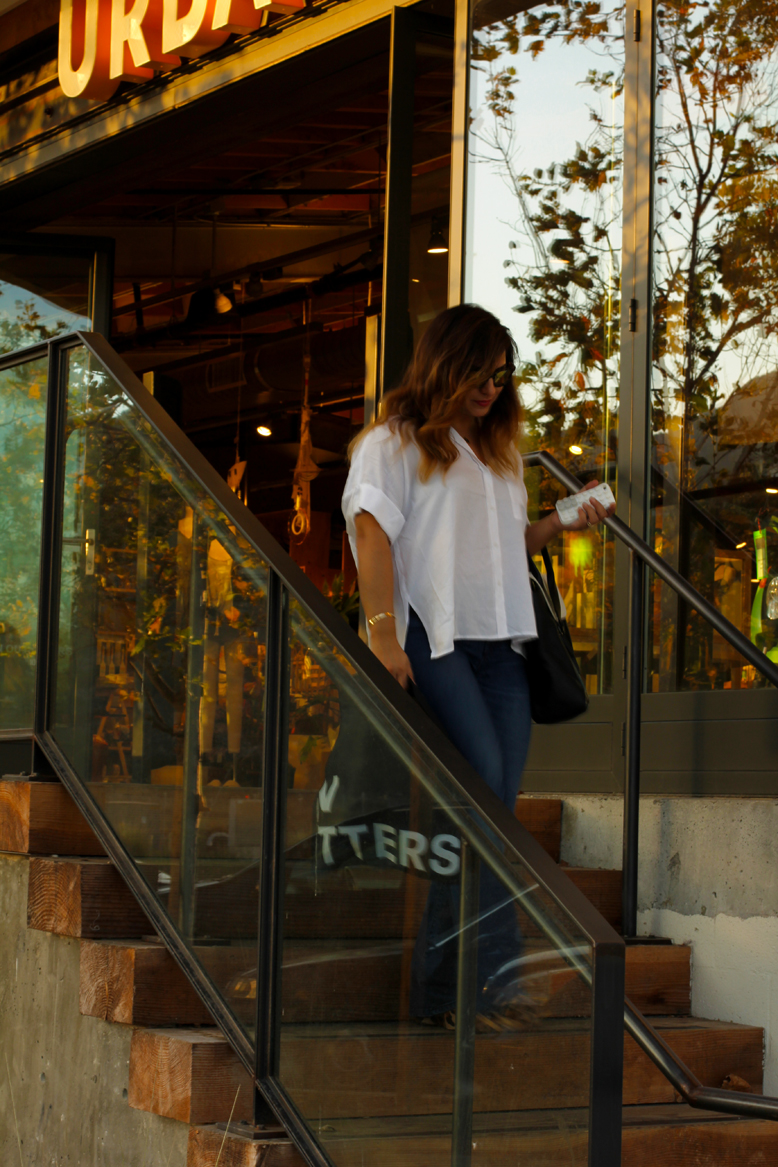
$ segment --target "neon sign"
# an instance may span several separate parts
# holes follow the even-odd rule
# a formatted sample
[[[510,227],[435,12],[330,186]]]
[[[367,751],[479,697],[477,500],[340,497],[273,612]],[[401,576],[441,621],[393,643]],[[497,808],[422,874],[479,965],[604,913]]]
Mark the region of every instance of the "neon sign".
[[[155,70],[168,69],[181,64],[181,58],[197,57],[221,45],[231,33],[246,33],[259,28],[265,11],[289,14],[305,8],[305,0],[61,0],[59,32],[58,68],[60,85],[66,96],[105,100],[112,96],[121,80],[139,82],[153,77]]]

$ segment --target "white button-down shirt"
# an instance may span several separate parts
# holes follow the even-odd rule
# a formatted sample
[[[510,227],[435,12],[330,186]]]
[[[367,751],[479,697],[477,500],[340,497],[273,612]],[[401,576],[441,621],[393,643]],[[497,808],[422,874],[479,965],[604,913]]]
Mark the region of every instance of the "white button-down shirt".
[[[398,641],[405,643],[409,606],[417,612],[427,632],[434,659],[453,651],[455,639],[511,640],[515,650],[536,634],[526,554],[527,495],[520,463],[518,476],[501,477],[485,466],[455,430],[449,431],[460,455],[444,475],[436,470],[425,483],[418,478],[420,450],[413,440],[406,443],[384,423],[368,432],[356,447],[342,502],[352,551],[357,559],[355,517],[363,510],[373,515],[391,542],[395,580],[395,609]]]

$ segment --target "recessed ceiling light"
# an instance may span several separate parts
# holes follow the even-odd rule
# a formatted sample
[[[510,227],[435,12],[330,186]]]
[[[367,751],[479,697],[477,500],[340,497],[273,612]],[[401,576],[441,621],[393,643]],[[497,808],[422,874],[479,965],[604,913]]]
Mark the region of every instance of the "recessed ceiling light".
[[[766,487],[766,493],[773,494],[778,494],[778,488],[772,488],[768,487],[767,489]]]
[[[268,437],[272,435],[272,429],[265,425],[258,425],[257,428],[257,432],[260,436],[264,437]]]
[[[741,549],[746,547],[747,543],[748,542],[744,541],[736,545],[736,549]]]
[[[576,456],[582,455],[583,451],[582,447],[578,445],[571,445],[569,448],[569,452]]]

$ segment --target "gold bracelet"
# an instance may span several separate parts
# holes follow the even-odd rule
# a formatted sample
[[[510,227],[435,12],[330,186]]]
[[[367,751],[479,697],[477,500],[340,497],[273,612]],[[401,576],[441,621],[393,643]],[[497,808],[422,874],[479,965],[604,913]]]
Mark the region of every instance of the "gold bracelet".
[[[368,618],[367,622],[370,627],[372,627],[379,622],[387,618],[395,619],[395,614],[390,611],[385,611]]]

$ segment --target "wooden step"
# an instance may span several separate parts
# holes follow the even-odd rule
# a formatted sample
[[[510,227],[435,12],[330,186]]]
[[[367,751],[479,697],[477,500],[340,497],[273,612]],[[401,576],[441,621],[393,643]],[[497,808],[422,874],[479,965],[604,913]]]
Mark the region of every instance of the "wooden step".
[[[175,1030],[137,1028],[133,1033],[130,1051],[128,1099],[131,1107],[192,1124],[209,1124],[228,1121],[250,1121],[253,1113],[253,1084],[250,1076],[221,1034],[214,1030],[179,1029]]]
[[[25,777],[5,777],[0,782],[0,850],[18,853],[97,856],[106,853],[63,785],[53,777],[36,780]],[[181,820],[181,788],[132,783],[88,783],[88,791],[122,837],[130,831],[136,840],[145,835],[148,840],[142,858],[165,858],[176,852]],[[262,791],[224,788],[211,795],[212,804],[202,815],[202,830],[232,835],[235,849],[252,851],[248,844],[261,836]],[[526,798],[516,800],[516,817],[557,862],[560,852],[562,800]],[[313,830],[316,791],[290,791],[287,803],[287,847],[293,847],[310,837]],[[237,801],[239,814],[231,813]],[[151,817],[154,829],[148,830]]]
[[[395,1020],[404,1015],[401,1005],[401,985],[403,953],[408,955],[413,943],[352,941],[289,941],[284,945],[283,964],[284,1021],[290,1022]],[[626,949],[626,993],[637,1007],[648,1015],[686,1015],[690,1009],[690,948],[664,945],[660,946],[631,946]],[[590,992],[573,970],[546,945],[528,941],[525,988],[543,1003],[542,1015],[553,1017],[588,1016],[591,1008]]]
[[[288,1026],[282,1037],[283,1082],[303,1114],[335,1117],[446,1113],[450,1109],[454,1035],[409,1024],[402,1035],[396,1026]],[[585,1022],[546,1020],[535,1031],[477,1038],[474,1107],[479,1112],[586,1106],[588,1101],[589,1028]],[[729,1073],[746,1079],[758,1093],[761,1088],[763,1034],[760,1028],[681,1018],[656,1021],[665,1039],[704,1084],[720,1086]],[[624,1100],[627,1104],[673,1102],[673,1087],[629,1038],[625,1038]]]
[[[104,850],[64,786],[59,781],[32,781],[25,778],[5,778],[0,783],[0,851],[28,854],[79,856],[95,856],[104,854]]]
[[[426,901],[426,882],[386,869],[371,869],[364,868],[326,873],[315,887],[313,880],[305,883],[291,881],[283,903],[285,936],[299,939],[325,939],[329,937],[358,938],[391,938],[417,931]],[[621,871],[565,867],[563,871],[615,928],[621,928]],[[529,937],[540,936],[537,926],[520,912],[523,931]],[[411,880],[418,885],[418,893],[409,897],[407,885]],[[214,887],[212,895],[214,900],[225,893]],[[219,919],[215,902],[211,914]],[[364,886],[353,885],[363,880]],[[376,886],[369,885],[374,878]]]
[[[555,862],[559,862],[561,843],[561,834],[563,803],[561,799],[520,797],[517,800],[515,808],[516,817],[544,848]]]
[[[28,926],[35,929],[77,938],[130,938],[153,934],[152,926],[118,872],[107,859],[68,859],[33,857],[29,865],[28,910]]]
[[[253,1141],[238,1134],[226,1133],[221,1127],[201,1125],[190,1128],[188,1143],[186,1167],[306,1167],[306,1161],[287,1136],[262,1138]]]
[[[574,867],[563,866],[562,870],[615,929],[621,930],[621,918],[622,874],[621,870]]]
[[[623,1113],[622,1167],[756,1167],[761,1167],[778,1159],[778,1123],[742,1119],[689,1108],[685,1104],[625,1107]],[[587,1110],[567,1110],[478,1115],[474,1116],[472,1167],[505,1167],[506,1163],[538,1167],[588,1167]],[[442,1117],[326,1120],[315,1132],[337,1167],[405,1167],[412,1163],[423,1163],[425,1167],[449,1167],[451,1157],[449,1116]]]
[[[445,1115],[450,1113],[454,1047],[452,1034],[408,1023],[340,1026],[283,1026],[281,1041],[282,1083],[303,1115],[311,1120]],[[213,1030],[138,1029],[133,1033],[130,1064],[130,1101],[133,1106],[182,1121],[204,1123],[227,1121],[234,1104],[234,1117],[247,1120],[251,1112],[251,1079],[223,1038]],[[533,1031],[477,1037],[474,1106],[477,1113],[529,1111],[588,1106],[590,1033],[587,1023],[549,1020]],[[761,1090],[763,1032],[759,1028],[691,1019],[660,1019],[656,1026],[681,1059],[707,1085],[719,1086],[730,1073],[745,1079],[757,1093]],[[625,1038],[624,1099],[626,1105],[668,1104],[675,1100],[672,1086],[629,1038]]]
[[[80,948],[80,1011],[82,1015],[99,1017],[105,1021],[151,1027],[162,1027],[170,1025],[213,1025],[213,1020],[194,989],[166,948],[160,943],[130,940],[110,941],[82,940]]]
[[[283,1019],[290,1023],[366,1021],[396,1021],[405,1015],[401,990],[403,953],[410,954],[412,942],[347,941],[289,941],[284,946],[282,984]],[[193,988],[161,943],[137,941],[82,941],[81,947],[80,974],[80,1012],[112,1022],[160,1027],[172,1025],[207,1025],[213,1023]],[[689,1012],[690,982],[690,948],[670,946],[632,946],[626,949],[626,987],[628,996],[645,1013],[655,1015],[681,1015]],[[542,1002],[543,1017],[577,1017],[590,1015],[590,993],[574,972],[549,949],[539,944],[528,942],[527,951],[532,960],[527,988]],[[256,992],[256,953],[232,946],[194,947],[195,954],[238,1016],[250,1023]]]

